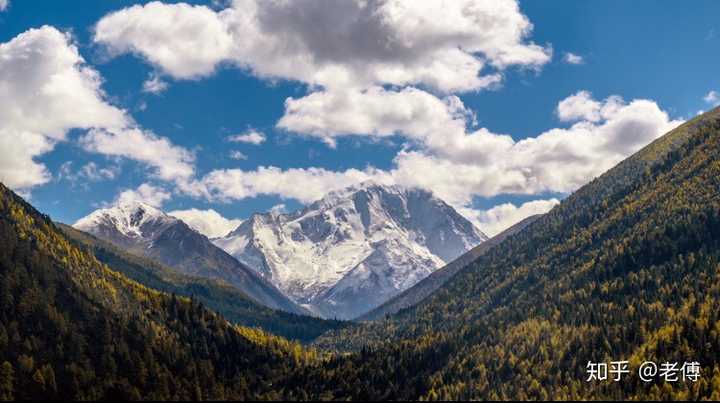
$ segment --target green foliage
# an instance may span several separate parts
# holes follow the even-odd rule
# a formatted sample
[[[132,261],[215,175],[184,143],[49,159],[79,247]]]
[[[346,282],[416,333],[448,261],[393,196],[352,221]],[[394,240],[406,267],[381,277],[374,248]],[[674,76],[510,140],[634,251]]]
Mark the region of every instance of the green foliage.
[[[0,365],[0,400],[7,401],[14,400],[14,387],[15,379],[13,366],[10,362],[6,361]]]
[[[296,368],[319,360],[314,351],[301,349],[297,343],[259,331],[232,325],[220,316],[206,309],[200,300],[158,292],[130,280],[99,262],[94,255],[68,241],[55,225],[0,184],[0,307],[0,398],[41,400],[62,399],[194,399],[258,399],[279,396],[274,383],[290,377]]]

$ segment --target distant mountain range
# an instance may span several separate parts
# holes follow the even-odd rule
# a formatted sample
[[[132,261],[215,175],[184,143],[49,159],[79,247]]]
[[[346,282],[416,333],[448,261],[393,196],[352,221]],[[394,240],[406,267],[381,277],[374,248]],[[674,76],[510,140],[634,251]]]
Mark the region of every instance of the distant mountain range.
[[[145,203],[133,201],[98,210],[76,222],[73,227],[109,242],[134,254],[156,260],[184,274],[223,280],[234,286],[256,301],[268,307],[298,314],[308,313],[289,299],[272,284],[213,244],[207,237],[192,229],[185,223]]]
[[[296,212],[287,214],[272,212],[253,215],[225,237],[210,240],[180,220],[142,202],[129,202],[98,210],[76,222],[73,227],[111,243],[131,253],[156,260],[185,274],[224,280],[255,300],[269,307],[299,314],[308,313],[327,318],[352,319],[367,312],[412,286],[449,262],[486,240],[487,236],[450,206],[426,191],[366,182],[349,188],[334,192]]]
[[[264,311],[234,289],[226,290],[241,302],[225,306],[224,283],[219,280],[203,281],[142,259],[74,230],[59,226],[0,183],[0,399],[5,400],[403,400],[718,400],[720,396],[720,174],[720,111],[719,107],[685,123],[566,198],[557,207],[500,240],[491,241],[436,272],[445,277],[423,300],[375,320],[337,326],[315,318],[319,331],[333,328],[314,341],[314,349],[238,324],[257,319],[264,326],[272,325],[275,313]],[[133,250],[145,247],[162,257],[164,237],[178,225],[157,212],[138,206],[98,215],[89,221]],[[627,360],[629,372],[621,381],[588,381],[588,363],[606,363],[610,360]],[[667,381],[657,373],[648,380],[634,375],[644,361],[678,367],[678,382]],[[278,315],[279,332],[296,319]],[[204,304],[237,319],[233,324]],[[681,372],[686,362],[698,370]],[[194,242],[187,253],[200,254]]]
[[[334,192],[296,212],[287,214],[267,213],[254,215],[225,237],[213,239],[214,243],[262,275],[295,301],[320,316],[332,318],[351,319],[365,313],[412,286],[436,270],[487,239],[486,235],[447,204],[426,191],[366,182],[349,188]]]

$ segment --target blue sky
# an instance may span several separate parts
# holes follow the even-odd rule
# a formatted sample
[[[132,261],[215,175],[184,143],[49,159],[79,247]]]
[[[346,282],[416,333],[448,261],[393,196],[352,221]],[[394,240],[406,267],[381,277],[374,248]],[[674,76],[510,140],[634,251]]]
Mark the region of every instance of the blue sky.
[[[711,91],[720,91],[720,25],[720,3],[713,1],[680,2],[662,1],[522,1],[514,14],[511,0],[506,11],[482,6],[480,11],[504,24],[522,24],[514,17],[523,16],[533,25],[518,39],[509,34],[484,40],[484,27],[469,27],[469,38],[455,39],[452,24],[407,28],[402,10],[391,31],[419,41],[448,43],[446,48],[431,49],[421,43],[402,48],[403,58],[370,49],[366,68],[363,56],[345,54],[361,41],[352,31],[336,39],[314,35],[313,27],[335,18],[307,2],[295,2],[294,8],[264,10],[283,26],[273,26],[272,41],[295,32],[303,49],[285,59],[315,57],[315,64],[280,69],[284,55],[255,48],[219,51],[200,61],[187,56],[217,46],[213,31],[179,38],[174,1],[107,19],[109,14],[146,1],[85,1],[39,2],[12,0],[0,17],[0,42],[8,44],[30,29],[48,25],[66,34],[66,45],[77,47],[86,67],[95,71],[102,80],[96,96],[99,101],[122,111],[134,127],[190,155],[191,175],[158,174],[164,159],[135,158],[133,152],[88,145],[87,132],[103,123],[62,124],[63,136],[38,133],[53,145],[47,151],[30,153],[31,163],[44,166],[49,175],[40,180],[22,182],[18,172],[0,164],[0,181],[29,184],[14,187],[57,221],[72,222],[101,206],[114,202],[124,190],[139,198],[137,188],[144,184],[165,195],[153,200],[165,210],[212,209],[229,218],[239,218],[283,204],[290,211],[330,189],[369,177],[430,188],[492,233],[526,215],[547,208],[586,181],[673,126],[718,102]],[[490,85],[467,83],[465,72],[431,70],[429,78],[393,79],[384,67],[391,66],[406,75],[421,74],[417,63],[431,65],[457,47],[478,48],[468,54],[485,65],[476,76],[496,75],[502,79]],[[231,43],[254,34],[239,22],[228,23],[227,10],[241,3],[192,1],[184,11],[186,20],[220,22]],[[290,124],[279,124],[289,114],[285,99],[305,100],[313,95],[330,97],[331,103],[301,111]],[[158,47],[143,48],[142,40],[150,35],[178,44],[176,54],[163,58]],[[533,142],[527,155],[508,144],[555,131],[560,138]],[[408,108],[419,108],[407,122],[383,111],[402,104],[407,98]],[[266,139],[259,144],[230,141],[230,136],[258,132]],[[31,122],[9,123],[5,134],[12,142]],[[340,66],[353,78],[314,73],[327,65]],[[143,91],[144,83],[155,76],[167,88],[157,93]],[[463,142],[479,130],[488,130],[486,142]],[[457,132],[458,141],[453,142],[443,133],[449,121]],[[362,116],[375,107],[374,114],[349,124],[342,116]],[[105,17],[104,39],[98,39],[96,25]],[[271,166],[275,174],[243,176]],[[437,84],[434,77],[447,73],[450,84]],[[0,68],[0,83],[14,65]],[[373,38],[388,34],[384,29],[366,34]],[[573,95],[563,114],[558,105]],[[312,11],[306,19],[296,18],[304,9]],[[143,13],[168,19],[144,19]],[[446,167],[444,177],[433,161]],[[511,12],[512,22],[505,21],[503,12]],[[598,144],[586,139],[606,137]],[[284,188],[266,182],[289,183]],[[568,62],[568,53],[575,55],[575,63]],[[195,62],[198,70],[184,71]],[[331,113],[337,121],[322,120]],[[459,100],[461,108],[447,106]],[[366,30],[378,28],[369,21]]]

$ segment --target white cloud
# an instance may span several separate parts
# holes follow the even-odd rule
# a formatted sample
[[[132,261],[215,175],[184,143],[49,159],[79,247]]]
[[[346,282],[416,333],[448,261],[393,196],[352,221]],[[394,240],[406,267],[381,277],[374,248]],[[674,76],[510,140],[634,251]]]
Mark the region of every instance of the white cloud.
[[[533,26],[521,12],[516,0],[461,0],[450,2],[440,1],[389,0],[380,2],[354,1],[333,2],[321,1],[304,2],[236,0],[226,9],[216,12],[204,6],[152,2],[143,6],[137,5],[106,15],[96,25],[94,41],[105,45],[112,54],[133,53],[141,55],[158,68],[176,78],[189,79],[211,74],[223,63],[239,66],[260,77],[288,79],[325,87],[368,86],[377,84],[410,85],[423,84],[444,92],[476,90],[495,84],[502,78],[498,71],[513,65],[538,67],[550,61],[551,50],[527,41]]]
[[[129,120],[123,111],[105,102],[99,74],[87,65],[67,36],[51,26],[28,30],[0,46],[0,180],[10,187],[16,189],[28,189],[47,182],[51,177],[45,166],[35,159],[53,150],[56,143],[65,140],[67,132],[73,128],[112,127],[122,127],[128,124]]]
[[[241,152],[236,150],[232,150],[231,152],[230,150],[230,158],[234,159],[235,160],[246,160],[249,158],[245,154]]]
[[[119,174],[120,168],[116,166],[104,167],[100,167],[94,162],[90,162],[84,165],[78,170],[74,171],[72,167],[72,161],[67,161],[61,165],[57,177],[58,180],[66,180],[74,184],[80,181],[97,182],[104,180],[112,180]]]
[[[575,65],[579,65],[584,63],[584,58],[581,56],[570,52],[566,52],[563,58],[563,59],[566,63]]]
[[[553,197],[553,199],[528,201],[519,206],[510,203],[506,203],[495,206],[490,209],[481,211],[466,209],[462,209],[462,213],[475,222],[481,230],[490,236],[494,236],[513,225],[530,216],[538,214],[544,214],[561,202]]]
[[[622,99],[616,96],[610,97],[604,102],[595,101],[589,91],[579,91],[578,93],[566,98],[559,103],[557,107],[556,112],[560,120],[566,122],[581,120],[593,122],[597,122],[610,116],[622,105]]]
[[[424,91],[413,89],[395,91],[373,88],[363,92],[352,92],[338,96],[331,92],[318,92],[297,100],[289,99],[286,103],[286,113],[277,126],[305,135],[316,136],[332,145],[338,136],[382,137],[397,134],[409,140],[412,145],[397,155],[392,175],[400,184],[415,185],[434,190],[447,200],[458,205],[466,205],[474,195],[491,196],[504,193],[534,194],[547,191],[569,193],[680,123],[672,120],[652,101],[638,99],[628,103],[616,95],[600,101],[593,99],[589,92],[582,91],[559,102],[556,112],[561,120],[574,122],[570,128],[558,128],[518,141],[507,135],[494,133],[485,128],[469,131],[474,117],[457,97],[438,98]]]
[[[35,159],[53,150],[58,142],[66,141],[69,129],[90,130],[80,141],[86,150],[112,156],[119,156],[145,163],[153,167],[158,177],[165,180],[188,180],[194,173],[194,155],[181,147],[175,146],[167,139],[141,129],[125,111],[110,104],[101,88],[102,79],[98,72],[87,65],[69,36],[49,26],[24,32],[6,43],[0,45],[0,180],[13,189],[26,190],[48,182],[52,177],[45,166]],[[82,173],[87,180],[97,176],[109,178],[109,173],[87,164]]]
[[[154,168],[156,177],[169,181],[178,181],[189,180],[194,174],[194,155],[190,152],[183,148],[172,144],[170,140],[138,128],[132,128],[112,132],[100,129],[93,129],[80,139],[81,143],[86,150],[113,156],[128,158],[145,163]]]
[[[288,98],[285,103],[285,114],[277,124],[277,128],[321,138],[327,143],[334,146],[336,137],[358,134],[383,137],[401,133],[418,140],[425,139],[436,133],[451,131],[463,131],[470,113],[464,107],[458,97],[452,96],[441,99],[427,92],[413,88],[406,88],[400,91],[386,90],[380,87],[372,87],[366,90],[354,90],[320,91],[298,99]]]
[[[9,0],[0,0],[0,11],[4,11],[8,8],[10,4]]]
[[[343,188],[378,176],[382,176],[382,172],[372,169],[362,170],[352,169],[340,172],[336,172],[320,168],[293,168],[284,170],[277,167],[261,167],[251,171],[245,171],[237,169],[219,170],[212,171],[201,180],[202,185],[207,191],[212,199],[223,201],[238,200],[264,195],[272,195],[295,199],[305,203],[314,201],[325,195],[328,191]]]
[[[491,196],[504,193],[519,194],[538,194],[544,192],[571,192],[605,171],[653,140],[681,123],[673,120],[653,102],[646,100],[637,100],[627,103],[614,96],[601,102],[600,109],[613,112],[601,113],[600,121],[582,120],[567,128],[551,129],[536,136],[517,141],[507,136],[494,134],[484,129],[462,135],[444,133],[442,139],[447,139],[445,148],[434,147],[433,143],[421,150],[401,152],[395,159],[396,167],[393,173],[396,180],[434,190],[446,199],[458,205],[467,204],[474,195]]]
[[[233,47],[233,40],[225,24],[214,11],[204,6],[191,6],[183,3],[168,5],[158,2],[152,2],[143,6],[137,5],[115,12],[101,19],[96,26],[94,40],[99,43],[104,43],[112,54],[118,54],[130,52],[142,55],[150,62],[176,78],[194,78],[212,73],[218,63],[227,58]]]
[[[188,210],[177,210],[167,213],[180,219],[192,228],[210,238],[221,237],[236,229],[242,222],[242,220],[236,219],[229,219],[224,217],[213,209],[203,210],[193,208]]]
[[[713,90],[708,93],[703,99],[705,102],[713,106],[719,106],[720,104],[720,94],[717,92]]]
[[[113,203],[113,205],[123,204],[138,201],[143,202],[155,207],[160,208],[163,204],[165,202],[171,198],[171,193],[161,187],[159,187],[146,183],[144,183],[136,189],[129,189],[122,192],[118,195]]]
[[[234,135],[227,137],[227,141],[236,142],[257,145],[261,144],[266,141],[266,137],[263,133],[253,129],[251,129],[244,133]]]
[[[159,94],[163,92],[168,88],[168,84],[160,78],[160,76],[156,74],[151,74],[149,78],[143,83],[142,91],[145,92],[155,94]]]

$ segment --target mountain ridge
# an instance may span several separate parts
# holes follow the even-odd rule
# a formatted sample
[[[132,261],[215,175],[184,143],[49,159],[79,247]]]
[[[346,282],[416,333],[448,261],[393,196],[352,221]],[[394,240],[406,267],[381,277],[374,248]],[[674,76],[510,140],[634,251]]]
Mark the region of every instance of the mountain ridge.
[[[273,212],[254,214],[226,237],[213,239],[214,243],[268,279],[298,303],[325,317],[352,318],[366,312],[416,283],[450,260],[487,239],[483,233],[451,207],[427,191],[378,184],[371,181],[335,191],[295,212],[283,214]]]
[[[308,313],[291,301],[282,293],[256,273],[216,246],[206,237],[177,218],[169,216],[160,210],[145,203],[134,201],[102,209],[97,210],[77,221],[73,227],[123,248],[129,252],[156,260],[182,273],[195,276],[221,279],[236,287],[259,303],[268,307],[298,314]]]
[[[67,238],[77,243],[79,247],[88,249],[102,263],[131,279],[150,288],[180,296],[191,297],[202,303],[207,307],[220,314],[233,323],[246,327],[256,328],[292,340],[308,343],[327,330],[342,326],[344,323],[290,313],[280,310],[274,310],[259,304],[252,298],[244,294],[237,288],[221,280],[186,275],[153,260],[128,253],[123,249],[108,242],[64,224],[58,224],[59,227]]]

